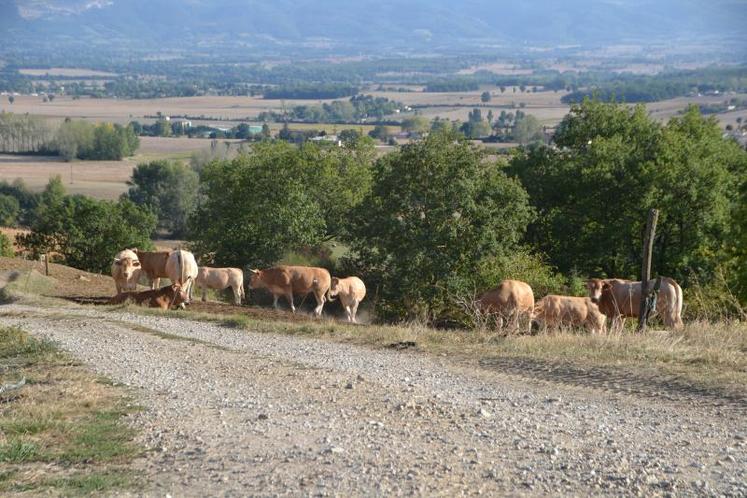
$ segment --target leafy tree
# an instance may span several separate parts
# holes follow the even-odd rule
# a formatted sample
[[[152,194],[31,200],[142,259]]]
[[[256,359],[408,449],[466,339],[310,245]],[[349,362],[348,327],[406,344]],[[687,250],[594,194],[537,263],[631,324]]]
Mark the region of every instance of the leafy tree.
[[[116,203],[111,201],[102,201],[82,196],[66,196],[61,199],[51,195],[47,200],[52,204],[40,204],[29,234],[17,236],[20,244],[28,249],[35,255],[51,252],[60,253],[64,263],[70,266],[92,272],[110,272],[112,256],[125,247],[151,247],[150,235],[155,228],[156,222],[155,216],[146,209],[138,207],[128,200],[123,199]]]
[[[0,226],[16,226],[20,212],[20,203],[15,197],[5,194],[0,194]]]
[[[432,322],[448,321],[453,308],[451,298],[456,295],[474,291],[477,267],[484,258],[507,254],[515,248],[532,216],[526,193],[517,182],[506,177],[496,164],[487,160],[485,152],[471,145],[454,132],[441,132],[380,158],[374,166],[374,188],[356,210],[350,240],[356,254],[359,267],[365,271],[370,287],[377,289],[379,316],[386,319],[420,318]]]
[[[15,257],[15,252],[12,241],[4,233],[0,233],[0,256],[5,257]]]
[[[172,132],[171,126],[170,126],[169,122],[164,119],[159,119],[155,124],[154,134],[157,136],[166,137],[171,136]]]
[[[401,127],[403,131],[410,133],[426,133],[430,128],[430,123],[425,117],[421,116],[411,116],[403,119]]]
[[[386,141],[392,134],[390,130],[387,126],[380,125],[376,125],[374,129],[369,132],[369,137],[382,141]]]
[[[565,273],[577,270],[583,274],[625,277],[636,277],[640,268],[640,249],[648,208],[659,208],[661,212],[654,249],[654,271],[686,281],[692,270],[707,278],[727,256],[724,250],[724,240],[729,231],[728,211],[736,202],[737,180],[745,169],[745,152],[723,138],[714,120],[704,119],[694,107],[684,116],[663,127],[649,117],[643,106],[632,108],[619,104],[608,104],[588,100],[581,104],[573,106],[571,112],[560,124],[555,136],[556,148],[540,146],[525,151],[514,158],[510,169],[521,178],[539,215],[528,231],[527,241],[549,256],[550,262]]]
[[[181,237],[186,234],[188,218],[196,202],[199,183],[199,176],[194,170],[180,163],[160,160],[138,165],[133,172],[132,179],[128,182],[130,186],[126,197],[134,203],[149,209],[156,215],[158,222],[157,228],[168,231],[172,237]]]
[[[481,110],[476,108],[469,113],[468,121],[462,125],[461,130],[466,137],[474,139],[480,138],[489,135],[491,130],[490,126],[482,117]]]
[[[295,147],[281,143],[264,143],[256,145],[250,155],[242,155],[231,161],[217,161],[206,165],[201,174],[202,196],[190,220],[190,238],[197,253],[206,256],[216,264],[242,267],[249,265],[260,267],[273,264],[287,251],[317,244],[323,239],[326,227],[322,208],[307,191],[298,151]]]
[[[67,161],[71,161],[79,157],[88,155],[93,148],[94,140],[94,129],[92,125],[83,121],[76,121],[66,120],[60,127],[57,133],[56,140],[57,146],[60,156]]]
[[[481,102],[486,103],[490,102],[492,100],[492,96],[490,92],[488,91],[486,91],[481,94]]]
[[[338,137],[344,145],[348,146],[353,145],[361,138],[361,134],[358,130],[352,129],[345,129],[338,132]]]
[[[542,126],[538,119],[531,115],[527,115],[518,120],[517,120],[513,130],[514,139],[521,144],[527,144],[533,142],[545,140]]]

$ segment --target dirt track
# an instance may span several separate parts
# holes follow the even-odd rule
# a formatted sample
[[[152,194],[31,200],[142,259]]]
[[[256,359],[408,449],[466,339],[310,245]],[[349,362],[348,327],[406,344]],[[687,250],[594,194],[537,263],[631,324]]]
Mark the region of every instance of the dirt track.
[[[132,422],[142,430],[142,442],[152,450],[137,465],[149,483],[148,495],[199,496],[289,495],[354,496],[415,494],[427,496],[492,495],[747,495],[747,434],[742,403],[704,401],[697,397],[683,401],[600,390],[593,377],[573,385],[534,380],[497,364],[488,369],[464,367],[447,359],[408,352],[383,351],[302,338],[246,332],[188,320],[141,316],[77,306],[46,311],[17,305],[0,306],[0,323],[18,325],[37,335],[52,338],[95,370],[131,387],[147,409]]]

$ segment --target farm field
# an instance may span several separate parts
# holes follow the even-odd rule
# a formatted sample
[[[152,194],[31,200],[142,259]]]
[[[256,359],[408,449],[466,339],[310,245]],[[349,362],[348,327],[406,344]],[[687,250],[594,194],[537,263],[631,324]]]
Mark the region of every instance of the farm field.
[[[116,199],[128,189],[126,183],[130,178],[134,167],[140,163],[160,159],[175,159],[188,160],[192,152],[210,148],[211,139],[141,137],[141,146],[136,155],[121,161],[83,161],[65,162],[56,157],[49,157],[14,155],[0,155],[0,179],[10,182],[20,177],[33,191],[39,191],[44,188],[50,177],[61,176],[67,190],[70,194],[82,194],[102,199]]]
[[[263,111],[282,111],[283,106],[288,107],[299,105],[315,105],[332,100],[266,100],[256,97],[207,96],[142,100],[100,99],[83,98],[76,100],[66,96],[59,96],[52,102],[42,103],[42,97],[17,96],[14,104],[10,104],[6,99],[0,99],[0,112],[27,113],[60,120],[69,117],[97,122],[106,121],[123,124],[135,120],[146,123],[155,120],[144,116],[153,116],[158,112],[171,116],[206,117],[192,120],[195,125],[230,127],[237,125],[241,120],[254,119]],[[486,112],[492,109],[494,113],[518,109],[524,103],[523,111],[536,116],[543,124],[554,126],[567,114],[569,106],[560,101],[565,92],[522,92],[509,86],[503,94],[494,86],[487,85],[477,91],[469,92],[427,92],[364,91],[364,93],[401,102],[405,105],[417,107],[418,112],[431,119],[437,117],[465,121],[473,106],[480,106]],[[691,103],[706,104],[720,103],[735,96],[747,98],[745,94],[692,97],[683,97],[647,104],[652,115],[665,121]],[[354,126],[349,125],[310,124],[290,124],[291,129],[323,129],[329,133]],[[726,124],[734,121],[735,116],[727,112],[716,116]],[[490,91],[493,99],[486,105],[480,101],[482,91]],[[355,125],[366,132],[371,129],[371,125]],[[270,126],[275,131],[280,129],[281,124],[275,123]]]

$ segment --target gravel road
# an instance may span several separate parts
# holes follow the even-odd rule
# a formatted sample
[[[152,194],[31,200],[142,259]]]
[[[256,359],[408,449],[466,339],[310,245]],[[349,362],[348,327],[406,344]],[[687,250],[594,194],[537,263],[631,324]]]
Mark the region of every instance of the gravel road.
[[[0,324],[19,326],[37,336],[48,337],[100,373],[132,388],[145,410],[133,417],[132,423],[141,430],[143,444],[151,450],[136,464],[149,483],[146,494],[151,496],[460,496],[464,495],[571,496],[747,496],[747,424],[744,407],[662,399],[606,392],[594,387],[533,380],[530,375],[464,366],[442,357],[406,352],[376,350],[312,339],[255,333],[198,322],[104,311],[83,307],[41,309],[18,305],[0,306]]]

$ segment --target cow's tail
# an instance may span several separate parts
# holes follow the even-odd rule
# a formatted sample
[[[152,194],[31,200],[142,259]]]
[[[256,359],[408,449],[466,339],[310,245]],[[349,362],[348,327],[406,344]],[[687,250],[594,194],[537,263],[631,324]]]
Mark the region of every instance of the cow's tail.
[[[670,278],[663,279],[671,286],[672,290],[671,297],[668,301],[667,305],[666,316],[664,316],[666,325],[675,329],[676,330],[682,329],[684,326],[682,319],[683,299],[683,293],[682,289],[677,282]]]
[[[673,280],[672,279],[672,283],[675,289],[676,298],[676,302],[673,307],[674,315],[674,322],[675,328],[680,329],[684,327],[684,324],[682,319],[683,301],[683,293],[682,289],[678,283]]]

